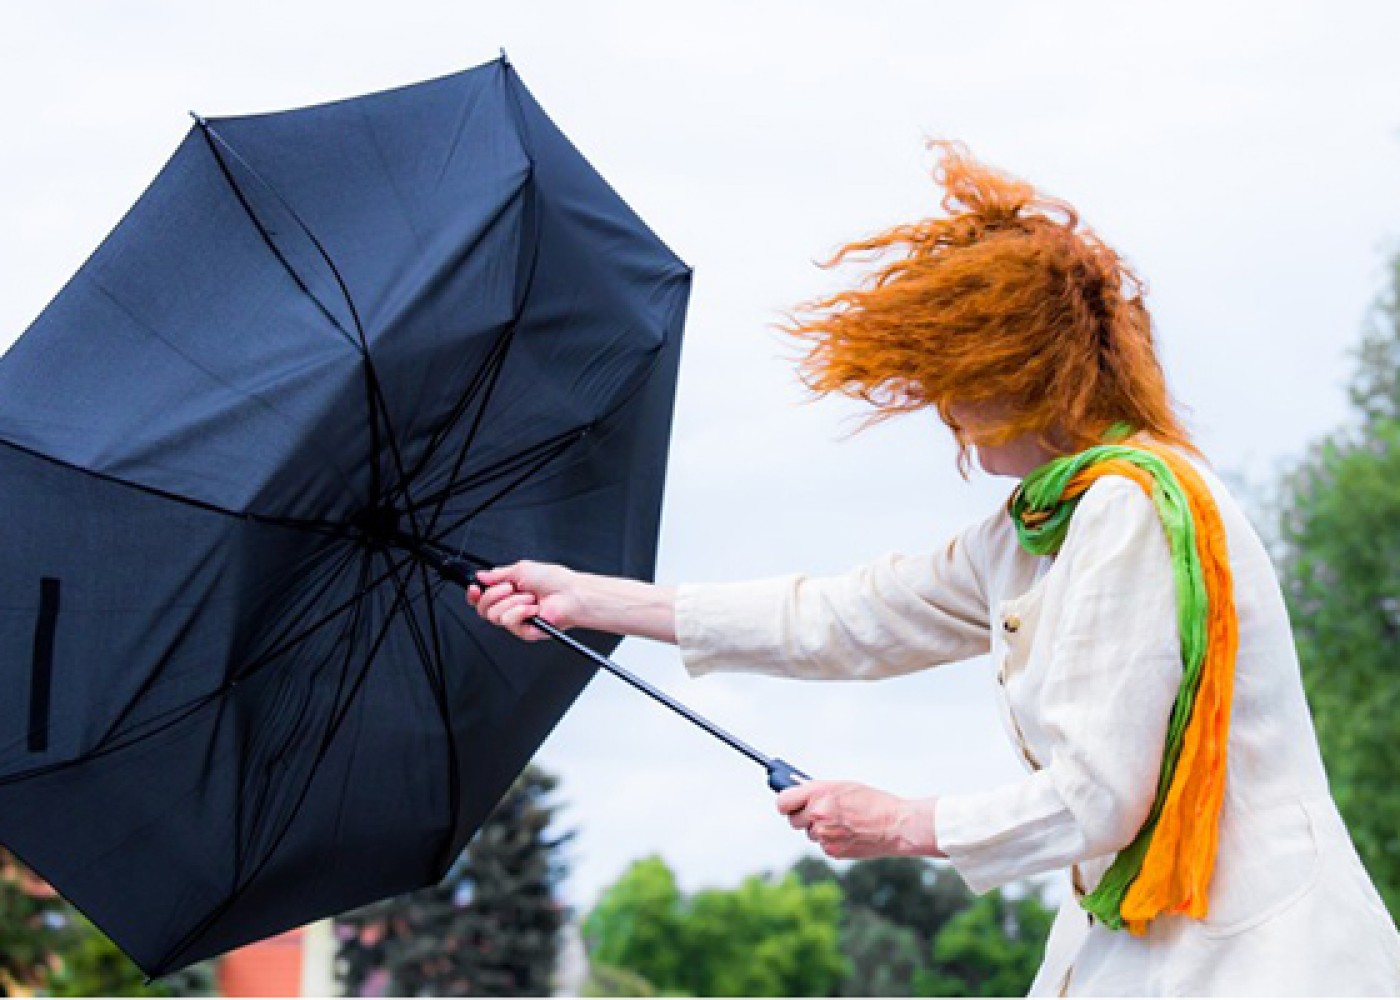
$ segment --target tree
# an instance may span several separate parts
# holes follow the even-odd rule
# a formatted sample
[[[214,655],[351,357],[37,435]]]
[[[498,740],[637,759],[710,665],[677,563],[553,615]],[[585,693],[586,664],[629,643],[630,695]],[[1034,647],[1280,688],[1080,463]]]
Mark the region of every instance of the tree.
[[[1362,341],[1350,389],[1357,422],[1315,444],[1283,478],[1279,492],[1275,547],[1306,689],[1332,789],[1361,856],[1394,917],[1400,918],[1400,772],[1394,749],[1400,739],[1400,675],[1394,659],[1400,646],[1400,259],[1391,264],[1389,287],[1378,299]]]
[[[919,977],[918,990],[923,996],[1010,996],[1026,994],[1042,961],[1044,946],[1054,915],[1036,891],[1013,899],[997,889],[976,898],[972,905],[949,920],[934,940],[932,951],[932,970]]]
[[[918,858],[891,857],[857,861],[839,872],[823,858],[805,857],[794,864],[790,872],[806,884],[835,883],[842,888],[841,950],[850,962],[850,972],[839,988],[843,996],[886,996],[913,995],[935,936],[948,920],[971,904],[973,897],[950,867]]]
[[[681,986],[692,994],[702,996],[824,996],[834,992],[849,970],[839,948],[840,890],[832,885],[805,886],[791,876],[776,882],[757,876],[748,876],[736,890],[706,890],[694,895],[686,915],[684,936],[688,957]]]
[[[571,835],[546,836],[556,808],[545,801],[557,786],[557,779],[533,765],[518,778],[440,885],[377,903],[339,918],[337,931],[341,941],[337,959],[347,992],[359,995],[367,989],[397,995],[539,996],[550,992],[564,915],[555,893],[565,870],[558,854]]]
[[[841,923],[841,950],[851,963],[851,971],[840,986],[841,996],[913,996],[925,970],[924,956],[928,948],[914,929],[899,924],[867,908],[859,907],[847,912]]]
[[[842,878],[841,883],[848,909],[865,908],[897,924],[914,930],[923,942],[931,942],[946,922],[969,905],[973,897],[950,866],[936,864],[921,858],[891,857],[859,861],[849,867]]]
[[[583,934],[589,945],[591,963],[611,969],[625,969],[643,978],[661,993],[697,995],[818,996],[833,994],[848,970],[839,948],[840,888],[830,883],[806,885],[791,875],[778,881],[758,875],[748,877],[736,889],[708,889],[685,898],[677,888],[673,874],[659,857],[651,857],[634,863],[602,896],[583,924]]]
[[[677,986],[684,977],[683,965],[687,958],[682,947],[682,897],[672,872],[660,857],[654,855],[633,863],[616,882],[606,890],[584,921],[581,930],[588,947],[590,965],[627,970],[658,986]]]

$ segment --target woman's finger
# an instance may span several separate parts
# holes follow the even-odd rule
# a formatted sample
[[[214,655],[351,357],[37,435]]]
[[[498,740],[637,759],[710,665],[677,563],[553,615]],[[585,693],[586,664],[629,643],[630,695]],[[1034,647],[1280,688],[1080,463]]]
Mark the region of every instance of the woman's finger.
[[[508,617],[519,608],[533,608],[535,604],[535,594],[511,594],[510,597],[502,598],[493,605],[487,618],[491,625],[507,626]],[[514,621],[519,623],[519,617]]]
[[[511,580],[518,564],[513,564],[508,566],[492,568],[480,571],[476,575],[477,580],[487,587]]]
[[[779,793],[776,799],[776,804],[779,811],[789,815],[804,808],[809,800],[815,783],[807,782],[786,789]]]
[[[494,607],[501,601],[516,593],[512,585],[507,583],[492,586],[483,591],[477,605],[478,613],[483,617],[489,618]]]
[[[539,607],[529,595],[519,595],[528,598],[525,601],[512,606],[502,613],[499,623],[504,627],[513,631],[519,630],[525,621],[539,613]]]

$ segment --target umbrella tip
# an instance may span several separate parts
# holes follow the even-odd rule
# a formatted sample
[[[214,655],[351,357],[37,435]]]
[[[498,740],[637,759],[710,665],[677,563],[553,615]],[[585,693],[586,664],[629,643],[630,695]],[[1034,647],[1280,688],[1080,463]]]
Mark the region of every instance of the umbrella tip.
[[[196,124],[202,127],[207,127],[207,122],[200,114],[193,110],[189,110],[189,114]]]
[[[511,64],[505,48],[503,45],[500,49],[500,61],[505,68],[509,68]]]

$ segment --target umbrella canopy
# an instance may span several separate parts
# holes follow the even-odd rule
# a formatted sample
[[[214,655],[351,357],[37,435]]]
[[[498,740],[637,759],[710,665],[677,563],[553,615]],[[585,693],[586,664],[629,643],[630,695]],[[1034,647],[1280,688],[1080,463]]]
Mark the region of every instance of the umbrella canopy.
[[[588,571],[651,577],[689,273],[553,126],[504,58],[464,73],[365,97],[281,113],[198,121],[148,191],[0,363],[0,775],[0,841],[65,894],[152,977],[315,918],[438,881],[593,673],[560,644],[523,644],[479,621],[438,570],[458,552],[500,563],[523,557],[566,561]],[[589,648],[610,652],[616,638],[583,634]]]

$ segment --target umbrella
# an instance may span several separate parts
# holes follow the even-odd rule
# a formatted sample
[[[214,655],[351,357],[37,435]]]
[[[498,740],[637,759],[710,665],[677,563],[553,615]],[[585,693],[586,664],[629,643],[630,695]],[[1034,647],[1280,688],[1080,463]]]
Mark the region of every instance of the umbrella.
[[[0,682],[0,840],[88,915],[151,977],[327,914],[438,881],[594,671],[560,662],[581,653],[604,665],[618,638],[590,633],[529,645],[476,621],[458,590],[473,565],[529,557],[647,579],[651,574],[690,270],[629,209],[547,118],[503,56],[499,61],[425,83],[295,111],[197,121],[141,199],[0,362]],[[787,767],[712,729],[786,781]]]

